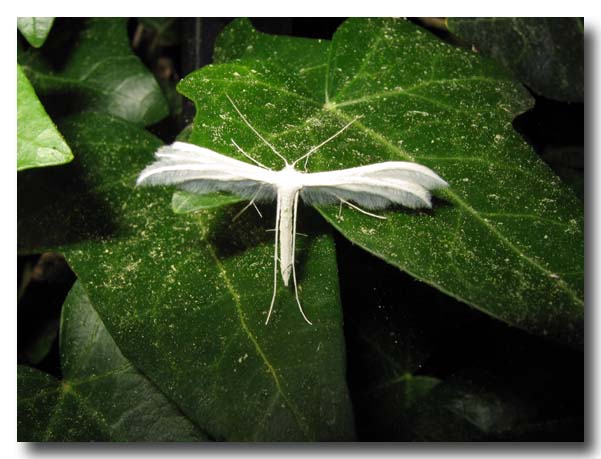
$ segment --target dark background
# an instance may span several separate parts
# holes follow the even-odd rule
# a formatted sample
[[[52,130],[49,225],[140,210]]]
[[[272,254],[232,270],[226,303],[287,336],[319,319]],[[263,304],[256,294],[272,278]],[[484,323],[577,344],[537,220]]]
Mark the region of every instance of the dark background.
[[[526,333],[491,318],[449,297],[401,272],[336,235],[348,357],[348,380],[356,412],[357,429],[361,440],[447,440],[580,441],[584,439],[584,398],[585,370],[583,353]],[[18,258],[18,361],[60,377],[57,335],[62,302],[76,278],[60,255],[44,254]],[[534,94],[536,107],[514,119],[514,127],[544,160],[584,198],[584,104],[556,102]],[[177,33],[169,43],[157,44],[150,33],[140,33],[139,22],[132,18],[129,27],[135,51],[162,83],[173,89],[175,83],[191,71],[211,62],[213,45],[217,35],[231,19],[225,18],[193,19],[178,19]],[[450,394],[443,393],[393,420],[379,416],[380,405],[388,402],[368,391],[388,369],[378,361],[377,351],[365,340],[365,336],[378,336],[385,332],[399,335],[391,345],[405,348],[420,356],[414,376],[424,375],[442,379],[450,388]],[[258,18],[251,21],[258,30],[268,33],[330,39],[344,18]],[[190,102],[175,96],[172,115],[149,129],[169,143],[193,119],[194,107]],[[479,414],[472,427],[456,422],[453,410],[458,408]],[[429,28],[442,39],[457,44],[447,31]],[[565,151],[570,152],[570,163],[556,159]],[[491,429],[482,429],[482,422],[492,425]]]

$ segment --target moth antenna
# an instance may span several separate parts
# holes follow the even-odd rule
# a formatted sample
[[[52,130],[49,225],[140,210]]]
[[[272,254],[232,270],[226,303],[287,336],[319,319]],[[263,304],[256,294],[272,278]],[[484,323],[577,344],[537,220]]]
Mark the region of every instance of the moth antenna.
[[[286,165],[290,165],[289,164],[285,157],[278,152],[273,145],[268,142],[251,124],[238,108],[230,96],[226,93],[225,95],[232,105],[245,124],[268,146],[278,157],[284,161]]]
[[[384,220],[388,219],[387,218],[387,217],[379,215],[374,214],[366,211],[355,205],[337,196],[341,203],[343,203],[356,210],[360,212],[369,216]]]
[[[236,147],[239,152],[259,166],[265,169],[270,170],[270,169],[251,156],[247,153],[237,144],[233,138],[229,140],[231,140],[232,144]]]
[[[278,259],[278,240],[279,230],[280,208],[280,201],[278,198],[276,209],[276,216],[274,254],[274,272],[273,291],[271,303],[265,323],[266,326],[269,322],[274,306],[276,297],[277,287],[277,268],[279,260]]]
[[[296,165],[301,160],[305,159],[305,169],[306,169],[309,156],[316,152],[320,148],[338,136],[354,123],[354,122],[363,117],[363,115],[357,116],[338,131],[327,139],[316,146],[312,147],[308,152],[297,159],[292,163],[292,166]]]
[[[297,216],[297,212],[299,192],[297,192],[295,196],[294,206],[293,221],[293,232],[292,255],[292,269],[293,279],[295,294],[296,301],[298,305],[301,314],[304,319],[309,325],[313,325],[311,321],[306,317],[299,299],[298,292],[297,282],[295,268],[295,250],[296,232]]]

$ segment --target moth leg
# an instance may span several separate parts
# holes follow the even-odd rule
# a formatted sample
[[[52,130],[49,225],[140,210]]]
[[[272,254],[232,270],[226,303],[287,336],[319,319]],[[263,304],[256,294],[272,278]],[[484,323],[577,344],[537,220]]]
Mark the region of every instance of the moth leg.
[[[308,237],[308,235],[304,233],[299,232],[295,233],[300,236],[307,237]],[[265,230],[265,232],[272,232],[276,230],[274,229],[269,229]]]
[[[251,203],[254,207],[258,214],[261,218],[263,217],[262,214],[257,206],[254,201],[255,200],[251,201]]]
[[[256,198],[262,187],[261,186],[253,196],[250,202],[240,211],[232,218],[232,222],[238,219],[251,205],[255,208],[260,217],[262,218],[262,215],[255,203]]]
[[[232,221],[236,221],[250,206],[254,204],[254,201],[250,201],[247,205],[232,218]]]
[[[293,221],[293,234],[292,257],[292,271],[294,288],[296,301],[302,316],[309,325],[313,325],[311,321],[306,317],[299,299],[295,267],[295,247],[296,235],[297,217],[297,213],[299,192],[297,192],[295,196],[294,206]]]
[[[366,211],[355,205],[339,197],[338,198],[342,204],[343,203],[356,210],[366,215],[376,218],[381,219],[386,221],[387,217],[379,215],[374,214]]]
[[[274,307],[276,297],[277,287],[277,268],[279,260],[278,253],[278,240],[279,230],[280,208],[280,199],[277,200],[276,213],[275,238],[274,249],[274,269],[273,292],[271,302],[265,324],[266,325],[268,324]]]

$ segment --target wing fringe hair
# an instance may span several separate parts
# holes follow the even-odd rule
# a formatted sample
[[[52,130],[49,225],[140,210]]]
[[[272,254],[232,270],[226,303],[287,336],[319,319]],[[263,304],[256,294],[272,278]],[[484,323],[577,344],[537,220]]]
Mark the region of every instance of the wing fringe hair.
[[[143,170],[137,180],[137,185],[175,185],[179,188],[193,193],[202,194],[221,191],[230,192],[244,198],[253,199],[257,201],[269,201],[275,199],[277,192],[271,179],[273,172],[258,167],[189,143],[176,142],[171,145],[161,147],[155,154],[157,160]]]

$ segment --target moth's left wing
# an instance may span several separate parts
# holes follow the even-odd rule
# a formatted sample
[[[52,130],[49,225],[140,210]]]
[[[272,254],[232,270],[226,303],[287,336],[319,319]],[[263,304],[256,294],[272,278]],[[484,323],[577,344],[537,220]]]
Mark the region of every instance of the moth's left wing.
[[[162,147],[155,153],[156,161],[145,168],[137,179],[137,185],[175,185],[179,188],[195,193],[202,194],[218,191],[230,192],[239,196],[259,200],[270,200],[276,198],[276,190],[273,184],[275,172],[246,163],[199,146],[183,142],[177,142]]]
[[[327,172],[322,172],[306,174],[301,196],[304,201],[311,204],[334,204],[341,200],[351,201],[367,209],[382,209],[392,205],[397,204],[412,208],[431,208],[431,197],[429,190],[447,187],[447,183],[429,168],[412,162],[384,162],[365,166]]]

